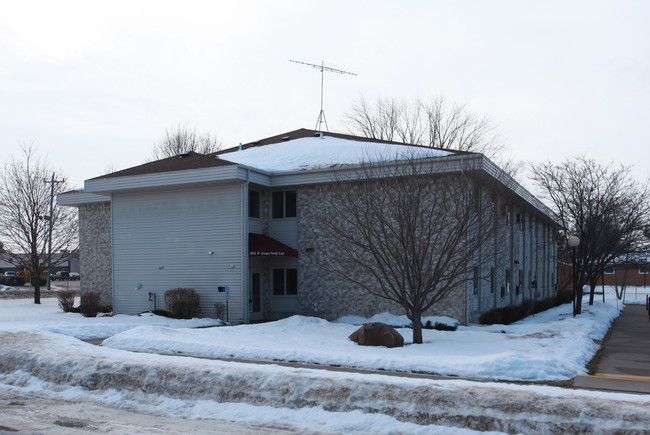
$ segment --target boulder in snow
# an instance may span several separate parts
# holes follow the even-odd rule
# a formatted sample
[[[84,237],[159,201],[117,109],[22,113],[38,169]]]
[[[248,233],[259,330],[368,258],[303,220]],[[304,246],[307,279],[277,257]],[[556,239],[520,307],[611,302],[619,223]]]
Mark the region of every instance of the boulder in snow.
[[[394,328],[383,323],[369,323],[362,325],[359,329],[349,336],[349,339],[356,342],[360,345],[373,346],[385,346],[389,348],[396,347],[403,347],[404,343],[404,339]]]

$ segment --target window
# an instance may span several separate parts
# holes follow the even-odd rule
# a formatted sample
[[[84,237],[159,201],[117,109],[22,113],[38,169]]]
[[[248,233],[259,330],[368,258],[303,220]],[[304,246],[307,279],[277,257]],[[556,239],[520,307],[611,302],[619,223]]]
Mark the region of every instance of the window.
[[[292,191],[277,191],[272,193],[272,216],[274,219],[281,218],[287,218],[296,217],[296,190]]]
[[[505,285],[501,287],[501,297],[505,297],[506,295],[510,293],[511,283],[512,276],[511,269],[507,268],[505,272]]]
[[[473,210],[477,212],[480,210],[481,195],[480,186],[478,185],[473,186],[472,197]]]
[[[606,266],[604,270],[604,274],[609,275],[614,274],[615,272],[614,267],[610,265],[608,266]]]
[[[297,268],[282,268],[280,269],[273,269],[273,295],[277,296],[292,295],[297,295]]]
[[[255,190],[249,190],[249,217],[258,218],[260,217],[260,192]]]
[[[639,274],[644,275],[649,273],[649,269],[650,269],[648,264],[644,264],[646,265],[640,265],[639,268]]]
[[[474,295],[478,295],[479,291],[479,268],[475,265],[473,268],[473,293]]]
[[[491,268],[490,271],[490,287],[491,293],[495,293],[496,287],[496,270],[495,268]]]
[[[524,281],[524,271],[520,269],[518,273],[518,283],[516,287],[516,295],[520,295],[520,291]]]

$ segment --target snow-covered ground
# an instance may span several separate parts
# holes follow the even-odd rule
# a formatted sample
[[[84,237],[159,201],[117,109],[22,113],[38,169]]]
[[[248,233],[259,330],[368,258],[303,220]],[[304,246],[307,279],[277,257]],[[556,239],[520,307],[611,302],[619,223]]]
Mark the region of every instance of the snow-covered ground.
[[[619,313],[621,304],[610,296],[605,304],[585,305],[583,314],[574,318],[571,314],[571,305],[567,304],[530,317],[511,325],[461,326],[455,331],[423,330],[424,344],[412,345],[412,330],[398,327],[406,342],[405,348],[392,348],[359,346],[346,338],[365,321],[381,321],[398,326],[409,324],[405,316],[380,315],[367,320],[356,316],[342,318],[337,322],[329,322],[318,318],[295,316],[279,321],[260,324],[194,329],[199,326],[219,325],[220,321],[211,319],[178,320],[147,314],[137,316],[117,315],[113,317],[85,318],[78,314],[61,312],[54,299],[45,299],[39,307],[27,300],[10,300],[0,302],[0,330],[14,331],[36,329],[83,339],[109,337],[102,345],[115,349],[185,355],[291,361],[370,369],[431,373],[469,378],[507,380],[563,380],[585,373],[585,366],[599,348],[594,342],[604,337],[612,321]],[[448,318],[425,318],[430,321],[451,324],[458,323]]]
[[[0,392],[11,394],[34,394],[56,399],[103,404],[176,417],[256,424],[307,432],[408,433],[467,433],[451,426],[508,431],[543,431],[555,428],[612,430],[642,428],[650,418],[650,396],[579,391],[546,386],[448,380],[414,379],[393,376],[250,364],[144,353],[155,352],[174,354],[272,359],[404,371],[421,371],[484,379],[565,379],[585,372],[584,365],[598,348],[593,341],[603,337],[621,305],[608,293],[606,304],[584,305],[584,313],[573,319],[570,305],[561,306],[508,326],[461,326],[454,332],[424,330],[424,345],[410,345],[411,330],[400,327],[408,345],[395,349],[360,347],[346,338],[363,318],[346,318],[333,322],[299,316],[263,324],[190,329],[219,323],[211,318],[182,321],[150,315],[85,318],[77,314],[61,312],[55,299],[45,299],[37,306],[27,299],[0,300]],[[109,337],[104,346],[93,346],[78,339]],[[386,315],[376,319],[403,326],[405,319]],[[453,319],[432,319],[450,324]]]

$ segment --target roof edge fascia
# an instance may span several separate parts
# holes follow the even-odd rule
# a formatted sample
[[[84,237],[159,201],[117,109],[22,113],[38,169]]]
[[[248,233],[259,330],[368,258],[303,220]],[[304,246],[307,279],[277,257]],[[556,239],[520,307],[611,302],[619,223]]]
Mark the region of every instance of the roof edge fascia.
[[[82,190],[66,192],[57,195],[57,205],[66,206],[77,206],[87,204],[108,203],[112,202],[110,196],[107,196],[93,193],[89,193]]]
[[[555,225],[561,227],[552,210],[545,204],[513,178],[512,176],[502,169],[495,163],[491,161],[488,157],[482,155],[482,170],[508,190],[537,210]]]
[[[106,194],[120,191],[179,186],[191,184],[212,183],[238,179],[238,167],[235,165],[227,166],[218,166],[205,168],[163,172],[115,177],[86,180],[84,183],[84,191],[89,193]]]

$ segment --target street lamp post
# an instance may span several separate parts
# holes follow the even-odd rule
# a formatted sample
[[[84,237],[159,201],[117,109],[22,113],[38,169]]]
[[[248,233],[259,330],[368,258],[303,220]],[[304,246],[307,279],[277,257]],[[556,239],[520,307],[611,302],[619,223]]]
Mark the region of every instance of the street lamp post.
[[[576,301],[578,280],[576,268],[576,247],[580,244],[580,239],[574,235],[568,236],[567,245],[572,248],[572,267],[573,289],[573,315],[575,318],[576,312]]]

